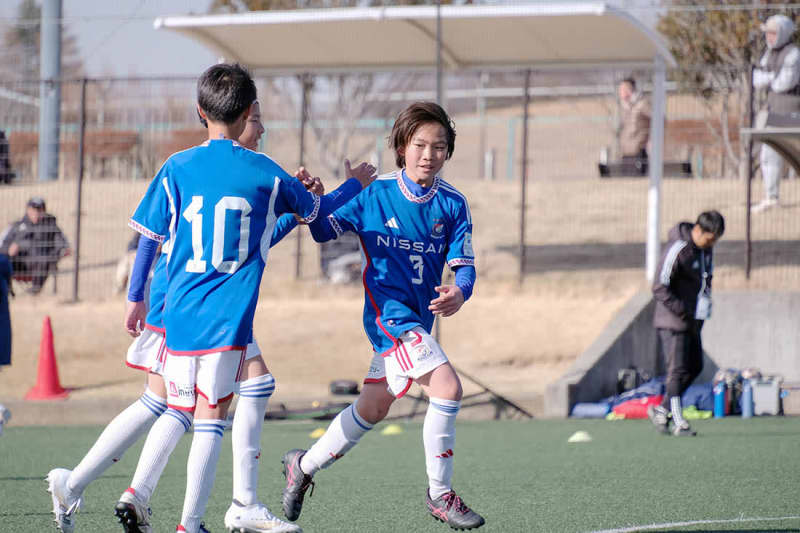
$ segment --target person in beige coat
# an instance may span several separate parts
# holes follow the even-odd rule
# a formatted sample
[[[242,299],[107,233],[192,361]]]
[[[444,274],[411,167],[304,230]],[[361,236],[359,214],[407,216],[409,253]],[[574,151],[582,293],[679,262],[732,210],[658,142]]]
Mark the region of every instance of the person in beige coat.
[[[646,148],[649,138],[651,113],[649,104],[642,94],[636,90],[636,81],[632,78],[626,78],[620,84],[618,90],[622,110],[619,136],[622,159],[623,163],[635,165],[636,170],[642,175],[647,174],[647,164],[648,156]]]

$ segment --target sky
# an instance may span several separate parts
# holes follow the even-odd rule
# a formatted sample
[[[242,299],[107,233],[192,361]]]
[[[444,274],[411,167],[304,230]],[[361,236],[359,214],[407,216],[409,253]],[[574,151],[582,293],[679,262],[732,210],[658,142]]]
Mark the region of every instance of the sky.
[[[217,56],[204,45],[169,30],[155,30],[152,23],[157,16],[206,12],[212,0],[62,0],[63,17],[69,32],[76,37],[81,56],[89,76],[179,76],[196,75],[217,61]],[[20,0],[1,0],[0,5],[0,27],[4,31],[16,16]]]

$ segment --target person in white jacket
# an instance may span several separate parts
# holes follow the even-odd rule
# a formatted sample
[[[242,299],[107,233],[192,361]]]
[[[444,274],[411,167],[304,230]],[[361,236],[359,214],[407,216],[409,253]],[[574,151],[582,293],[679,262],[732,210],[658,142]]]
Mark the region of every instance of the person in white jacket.
[[[792,42],[796,24],[786,15],[773,15],[762,25],[768,49],[761,59],[758,67],[754,72],[753,84],[756,89],[767,88],[767,106],[769,113],[786,114],[798,114],[800,119],[800,48]],[[764,199],[752,209],[755,213],[779,206],[779,186],[784,167],[784,163],[780,153],[763,143],[760,155],[760,161],[765,193]]]

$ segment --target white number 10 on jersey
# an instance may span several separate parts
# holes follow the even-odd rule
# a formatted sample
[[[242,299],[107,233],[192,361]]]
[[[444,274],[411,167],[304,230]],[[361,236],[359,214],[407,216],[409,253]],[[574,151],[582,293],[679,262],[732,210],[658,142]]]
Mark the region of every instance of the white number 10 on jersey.
[[[233,274],[247,258],[250,227],[250,220],[249,213],[253,210],[247,200],[241,197],[227,196],[221,198],[214,207],[214,226],[211,263],[215,270],[221,273]],[[203,258],[204,251],[202,238],[203,218],[202,209],[204,200],[202,196],[193,196],[191,202],[181,215],[191,224],[193,258],[187,261],[185,271],[192,273],[206,273],[206,262]],[[234,261],[224,261],[226,210],[237,211],[241,212],[239,231],[238,259]]]

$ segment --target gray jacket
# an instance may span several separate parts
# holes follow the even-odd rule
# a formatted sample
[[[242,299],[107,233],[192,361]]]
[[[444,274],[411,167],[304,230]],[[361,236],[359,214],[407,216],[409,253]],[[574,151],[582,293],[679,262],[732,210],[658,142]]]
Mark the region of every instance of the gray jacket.
[[[652,287],[655,303],[654,324],[655,328],[683,331],[702,328],[703,321],[694,318],[699,294],[703,287],[703,272],[707,273],[705,291],[710,297],[713,268],[713,254],[711,249],[702,250],[695,245],[691,237],[691,233],[694,223],[682,222],[670,230],[667,243],[663,251]]]

